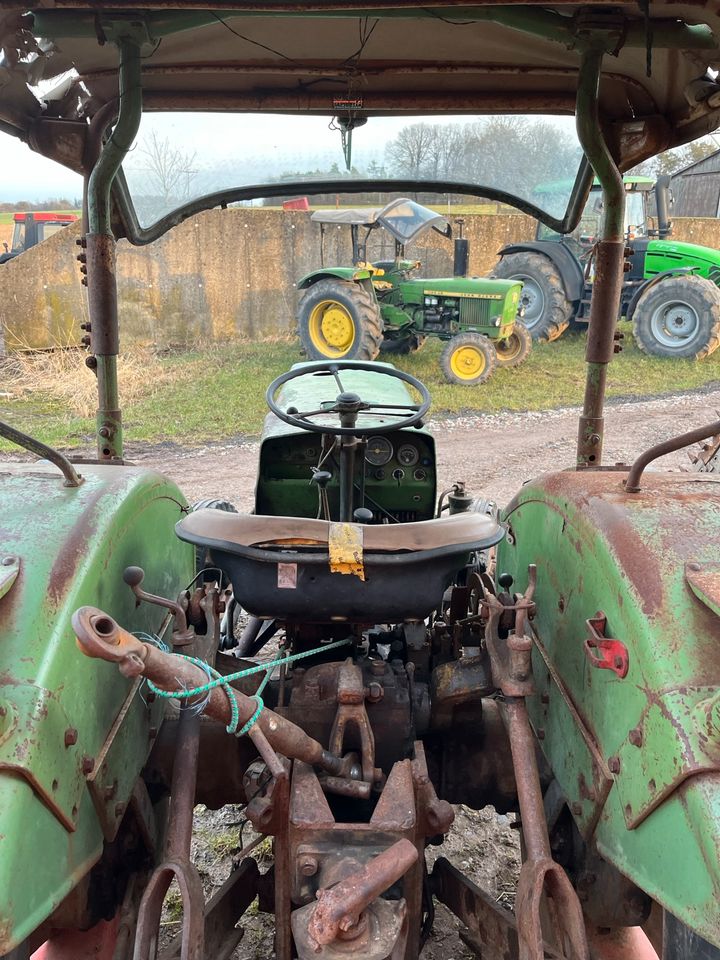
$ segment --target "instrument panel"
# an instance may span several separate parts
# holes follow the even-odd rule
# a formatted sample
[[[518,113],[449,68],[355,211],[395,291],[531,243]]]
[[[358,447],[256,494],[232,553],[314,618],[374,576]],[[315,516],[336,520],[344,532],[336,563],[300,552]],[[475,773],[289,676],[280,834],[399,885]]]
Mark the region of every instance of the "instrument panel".
[[[434,516],[436,485],[434,438],[424,431],[399,430],[384,434],[372,434],[359,446],[356,454],[354,479],[356,506],[365,506],[373,512],[373,522],[400,522],[430,519]],[[331,474],[327,489],[332,516],[335,512],[339,488],[339,458],[337,450],[328,448],[316,434],[292,434],[266,439],[261,446],[260,469],[256,494],[256,511],[262,514],[315,517],[318,511],[318,490],[312,479],[314,470],[320,469]]]

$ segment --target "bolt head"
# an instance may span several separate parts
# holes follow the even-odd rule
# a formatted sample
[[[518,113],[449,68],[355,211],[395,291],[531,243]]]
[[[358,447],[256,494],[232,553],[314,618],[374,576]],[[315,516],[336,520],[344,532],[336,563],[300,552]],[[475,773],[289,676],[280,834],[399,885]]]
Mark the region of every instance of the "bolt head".
[[[9,555],[2,558],[0,564],[4,566],[10,566],[15,563],[17,558],[14,556]]]
[[[76,744],[78,739],[78,731],[74,728],[69,727],[65,730],[64,737],[64,743],[66,748],[72,746]]]
[[[94,758],[86,755],[87,756],[83,756],[81,766],[82,773],[86,775],[90,773],[94,770],[95,762]]]
[[[308,877],[314,876],[318,870],[318,862],[316,858],[310,855],[305,855],[299,859],[299,870],[302,875]]]
[[[633,745],[637,747],[642,746],[643,740],[642,732],[640,728],[634,728],[629,731],[628,738],[629,742]]]
[[[608,768],[610,772],[614,774],[619,774],[621,765],[619,757],[613,756],[608,759]]]

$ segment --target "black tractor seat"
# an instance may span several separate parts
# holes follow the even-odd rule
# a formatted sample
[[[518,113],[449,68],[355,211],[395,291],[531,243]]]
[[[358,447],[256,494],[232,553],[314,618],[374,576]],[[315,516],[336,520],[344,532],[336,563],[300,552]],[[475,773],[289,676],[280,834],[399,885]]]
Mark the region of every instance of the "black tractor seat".
[[[423,619],[439,606],[445,590],[473,553],[498,544],[505,532],[495,519],[484,514],[466,512],[423,522],[373,525],[335,523],[316,519],[229,513],[208,509],[190,513],[175,526],[178,538],[209,550],[211,561],[226,572],[232,582],[235,599],[251,614],[268,618],[317,622],[342,621],[369,623],[398,622],[407,619]]]

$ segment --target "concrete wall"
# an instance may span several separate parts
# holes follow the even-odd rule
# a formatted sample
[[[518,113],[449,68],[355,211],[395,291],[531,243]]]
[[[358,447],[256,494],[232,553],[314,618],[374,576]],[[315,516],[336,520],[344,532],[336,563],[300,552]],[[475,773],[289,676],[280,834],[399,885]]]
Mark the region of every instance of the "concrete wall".
[[[688,218],[672,217],[673,227],[673,239],[680,240],[714,248],[720,249],[720,219],[712,217],[698,218]]]
[[[320,266],[320,230],[307,213],[287,213],[274,209],[238,209],[209,211],[192,218],[148,247],[134,247],[123,241],[118,246],[118,280],[122,343],[193,343],[203,339],[256,338],[293,331],[298,294],[296,283],[304,274]],[[88,320],[86,297],[75,258],[80,227],[71,226],[16,259],[0,266],[0,349],[40,348],[79,341],[79,324]],[[485,275],[492,269],[498,250],[507,243],[533,237],[534,221],[522,215],[464,215],[464,231],[470,242],[470,275]],[[406,251],[423,263],[424,276],[452,275],[452,243],[434,232]],[[720,220],[675,218],[674,238],[720,248]],[[349,228],[326,227],[323,247],[325,265],[350,264],[351,253]],[[368,249],[369,260],[393,258],[393,241],[377,230]]]
[[[118,247],[118,279],[122,342],[193,343],[201,339],[256,338],[293,331],[297,302],[297,280],[320,265],[320,226],[311,222],[309,213],[287,213],[276,209],[236,208],[225,211],[207,211],[179,226],[148,247],[133,247],[123,240]],[[75,259],[79,226],[70,227],[0,267],[0,351],[4,337],[5,350],[77,342],[80,335],[79,324],[88,320],[86,296]],[[533,220],[521,215],[466,215],[464,231],[471,244],[470,274],[485,275],[496,261],[496,252],[506,243],[530,237],[534,231]],[[453,244],[434,232],[406,252],[422,262],[425,276],[451,276]],[[330,228],[325,231],[324,258],[326,266],[351,263],[350,228]],[[368,259],[386,259],[394,256],[391,240],[369,246]]]

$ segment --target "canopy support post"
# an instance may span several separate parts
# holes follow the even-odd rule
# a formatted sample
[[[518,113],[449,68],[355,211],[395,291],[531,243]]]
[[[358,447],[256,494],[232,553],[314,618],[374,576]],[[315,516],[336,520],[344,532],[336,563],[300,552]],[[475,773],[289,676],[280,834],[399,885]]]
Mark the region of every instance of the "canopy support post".
[[[143,37],[120,35],[116,41],[120,55],[118,120],[110,137],[104,145],[87,181],[87,233],[83,243],[87,260],[88,301],[90,324],[91,364],[97,374],[98,404],[96,421],[98,459],[105,462],[123,458],[122,421],[118,389],[117,364],[119,348],[116,265],[116,242],[111,229],[111,189],[113,181],[138,131],[142,110],[141,61],[140,53]]]
[[[592,46],[583,53],[578,84],[576,118],[578,137],[585,153],[602,187],[605,212],[601,239],[597,245],[585,359],[587,364],[584,404],[580,418],[577,446],[577,468],[601,466],[604,426],[604,405],[608,365],[614,354],[616,346],[615,334],[624,274],[625,239],[624,234],[625,196],[622,176],[605,142],[600,122],[598,100],[602,62],[605,51],[603,47]]]

